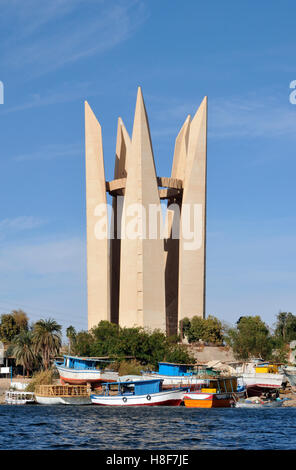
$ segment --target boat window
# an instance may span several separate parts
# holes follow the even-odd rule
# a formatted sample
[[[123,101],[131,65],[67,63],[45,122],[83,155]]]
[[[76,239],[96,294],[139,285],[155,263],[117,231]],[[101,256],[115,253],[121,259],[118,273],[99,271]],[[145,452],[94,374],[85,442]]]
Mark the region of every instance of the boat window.
[[[123,394],[134,394],[134,384],[121,384],[120,387],[120,393]]]

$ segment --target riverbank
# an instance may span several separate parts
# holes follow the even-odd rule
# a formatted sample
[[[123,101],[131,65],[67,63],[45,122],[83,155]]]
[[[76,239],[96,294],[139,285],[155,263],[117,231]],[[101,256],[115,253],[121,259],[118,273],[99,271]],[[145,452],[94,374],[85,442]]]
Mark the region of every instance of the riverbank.
[[[9,390],[11,383],[11,379],[9,378],[0,378],[0,404],[3,404],[5,401],[5,393],[8,389]],[[30,378],[25,378],[21,376],[18,376],[13,378],[13,382],[16,382],[29,384],[31,380]]]
[[[287,398],[289,399],[284,402],[283,406],[288,407],[295,407],[296,409],[296,391],[294,394],[290,388],[280,393],[280,398]],[[4,404],[5,402],[5,393],[10,387],[11,383],[11,379],[9,378],[0,378],[0,404]],[[15,383],[16,382],[29,384],[30,383],[32,379],[30,378],[25,378],[21,376],[18,376],[13,378],[13,382]],[[55,382],[59,383],[59,379]]]
[[[281,393],[280,394],[280,398],[285,399],[283,398],[288,398],[288,400],[284,402],[283,406],[290,407],[296,407],[296,392],[294,392],[290,389],[292,388],[290,387]]]

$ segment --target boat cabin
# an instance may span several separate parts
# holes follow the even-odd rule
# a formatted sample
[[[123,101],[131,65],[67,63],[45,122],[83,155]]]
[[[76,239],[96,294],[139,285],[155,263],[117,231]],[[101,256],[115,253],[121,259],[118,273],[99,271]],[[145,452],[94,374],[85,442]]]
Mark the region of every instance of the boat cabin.
[[[159,367],[158,374],[162,375],[171,376],[192,376],[194,372],[192,371],[194,370],[190,370],[190,366],[186,364],[178,364],[163,362],[159,362]]]
[[[215,376],[220,374],[220,372],[215,370],[211,367],[205,365],[197,364],[180,364],[164,362],[159,362],[159,367],[158,374],[161,375],[179,377],[189,377],[198,375],[202,375]]]
[[[200,387],[202,393],[233,393],[237,392],[238,385],[237,384],[237,377],[235,376],[220,376],[220,377],[208,379],[205,380],[205,384],[202,384]]]
[[[77,370],[96,370],[100,368],[98,363],[104,362],[100,359],[74,356],[64,355],[64,359],[63,362],[60,362],[56,361],[57,364],[64,367]]]
[[[120,382],[106,383],[102,384],[103,391],[102,395],[107,396],[116,395],[120,396],[139,395],[146,395],[158,393],[162,391],[162,384],[163,380],[157,379],[152,380],[136,381]]]
[[[35,403],[35,397],[33,392],[18,391],[10,390],[5,392],[5,402],[8,404],[16,405],[23,404],[27,404]]]

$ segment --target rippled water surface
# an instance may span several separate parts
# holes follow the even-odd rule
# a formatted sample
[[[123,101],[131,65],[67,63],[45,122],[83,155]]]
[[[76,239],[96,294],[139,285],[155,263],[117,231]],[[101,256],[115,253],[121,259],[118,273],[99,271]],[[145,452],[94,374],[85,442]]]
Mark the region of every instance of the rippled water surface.
[[[249,410],[243,409],[188,409],[184,407],[119,408],[86,406],[14,406],[2,405],[0,409],[0,449],[164,449],[296,449],[296,408],[285,408],[264,410],[258,409]]]

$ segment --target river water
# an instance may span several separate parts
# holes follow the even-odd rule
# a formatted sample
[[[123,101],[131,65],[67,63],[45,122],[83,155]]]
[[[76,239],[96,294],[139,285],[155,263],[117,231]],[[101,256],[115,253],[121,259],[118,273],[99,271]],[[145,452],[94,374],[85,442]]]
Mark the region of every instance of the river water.
[[[0,449],[84,449],[137,449],[160,450],[204,449],[296,449],[296,408],[260,409],[190,409],[183,407],[152,407],[120,408],[88,406],[47,406],[31,405],[21,406],[1,405],[0,410]]]

